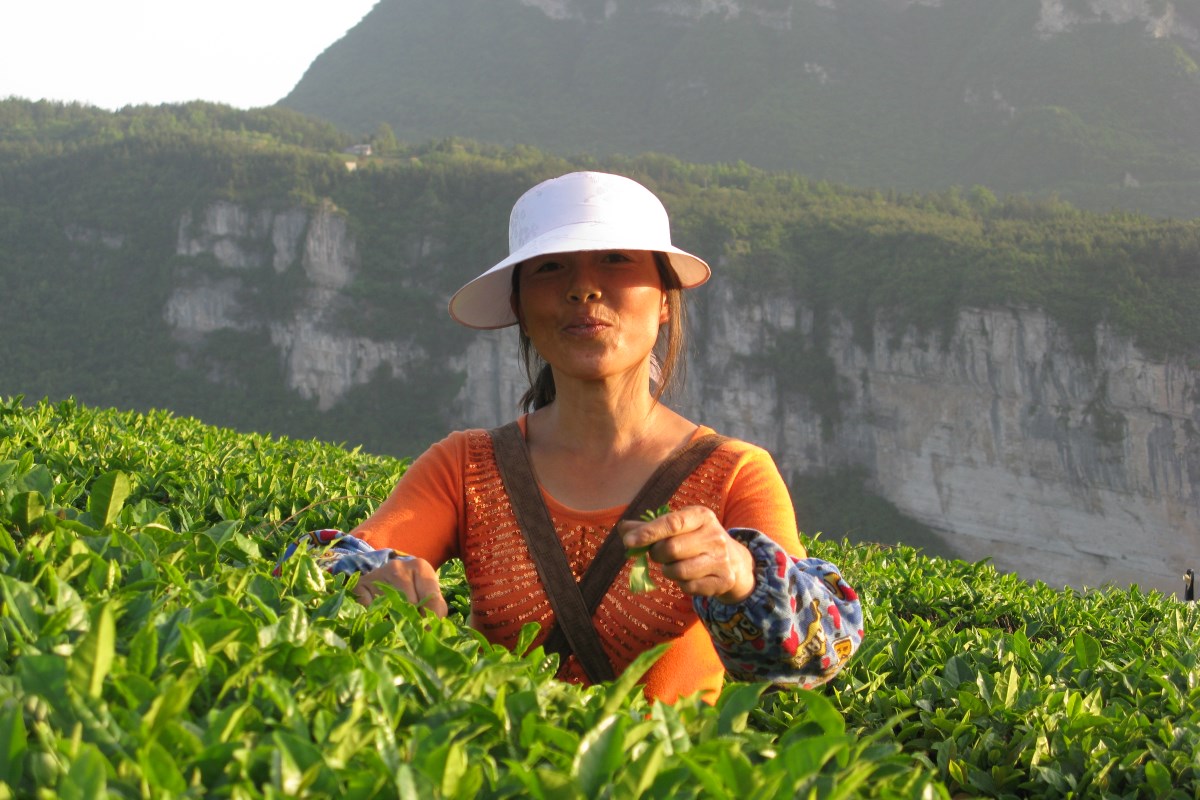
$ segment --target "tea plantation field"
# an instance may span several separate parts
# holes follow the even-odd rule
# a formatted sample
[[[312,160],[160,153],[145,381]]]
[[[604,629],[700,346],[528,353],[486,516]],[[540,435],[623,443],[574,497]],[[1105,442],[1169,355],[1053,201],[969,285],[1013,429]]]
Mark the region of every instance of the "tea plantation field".
[[[817,693],[730,682],[715,707],[689,699],[670,706],[646,703],[636,683],[645,659],[612,684],[583,689],[554,681],[555,660],[528,646],[515,653],[491,646],[468,628],[460,565],[442,569],[452,613],[446,620],[425,616],[395,595],[365,608],[354,602],[346,579],[326,577],[308,555],[292,559],[272,578],[274,560],[295,532],[313,527],[351,527],[385,497],[406,464],[323,443],[240,434],[165,413],[137,414],[12,398],[0,401],[0,797],[688,798],[849,797],[1200,797],[1200,672],[1195,605],[1141,591],[1058,591],[999,574],[988,565],[926,558],[912,549],[840,545],[815,537],[810,550],[842,567],[862,597],[868,621],[865,645],[834,684]]]

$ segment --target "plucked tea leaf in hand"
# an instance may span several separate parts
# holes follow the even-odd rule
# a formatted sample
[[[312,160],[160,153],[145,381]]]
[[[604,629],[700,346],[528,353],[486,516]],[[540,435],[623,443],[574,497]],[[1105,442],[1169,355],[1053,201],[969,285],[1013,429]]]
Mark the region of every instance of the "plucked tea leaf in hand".
[[[670,507],[665,504],[654,510],[646,510],[641,516],[642,521],[650,521],[666,514],[670,512]]]
[[[634,559],[630,572],[629,582],[630,591],[635,594],[642,594],[653,590],[658,587],[649,574],[648,547],[641,547],[628,550],[627,555]]]
[[[641,594],[654,590],[657,586],[650,576],[649,571],[648,546],[627,549],[626,556],[634,560],[630,573],[629,582],[630,591],[635,594]],[[669,506],[665,504],[654,510],[648,510],[641,515],[641,520],[649,521],[670,512]]]

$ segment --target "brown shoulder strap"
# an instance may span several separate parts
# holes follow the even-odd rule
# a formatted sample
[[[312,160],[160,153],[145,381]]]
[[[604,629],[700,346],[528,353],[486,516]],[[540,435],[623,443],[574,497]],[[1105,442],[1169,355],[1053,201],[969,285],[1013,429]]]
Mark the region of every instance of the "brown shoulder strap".
[[[613,679],[614,672],[590,617],[566,556],[555,532],[551,518],[538,490],[525,443],[517,424],[514,422],[490,431],[498,469],[518,523],[534,561],[557,621],[557,629],[564,631],[570,646],[592,682],[596,683]]]
[[[574,652],[592,683],[613,679],[613,669],[591,620],[592,615],[626,560],[624,547],[614,527],[598,551],[580,583],[576,582],[536,483],[525,442],[517,422],[489,431],[502,481],[556,616],[556,625],[543,645],[547,652]],[[680,485],[727,437],[711,434],[690,443],[661,464],[623,514],[622,519],[637,519],[646,510],[655,509],[668,502]]]
[[[622,519],[638,519],[648,510],[657,509],[668,502],[682,483],[714,451],[728,438],[717,434],[708,434],[690,443],[663,462],[648,480],[639,493],[622,514]],[[587,608],[589,623],[593,614],[627,560],[625,548],[615,525],[598,550],[580,583],[581,592]],[[546,640],[545,648],[549,653],[564,643],[565,633],[560,624]]]

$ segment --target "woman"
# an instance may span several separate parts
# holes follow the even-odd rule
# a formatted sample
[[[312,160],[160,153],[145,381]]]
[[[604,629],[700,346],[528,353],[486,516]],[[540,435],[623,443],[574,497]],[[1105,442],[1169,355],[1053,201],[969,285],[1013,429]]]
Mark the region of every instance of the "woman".
[[[682,292],[708,280],[708,264],[671,244],[667,213],[655,196],[632,179],[581,171],[540,183],[516,201],[510,220],[510,255],[456,292],[449,305],[450,316],[468,327],[488,329],[517,325],[532,385],[517,425],[509,427],[511,456],[529,467],[523,479],[506,473],[496,432],[473,430],[453,433],[414,462],[388,499],[351,534],[376,552],[355,590],[365,604],[386,584],[440,616],[448,613],[435,568],[452,557],[463,559],[472,602],[471,624],[492,641],[512,646],[525,623],[540,623],[539,643],[555,640],[564,657],[558,677],[581,683],[618,673],[640,653],[662,642],[670,645],[644,678],[648,696],[669,701],[698,691],[711,702],[724,675],[812,686],[834,675],[861,639],[861,612],[853,591],[827,562],[805,558],[787,489],[768,453],[746,442],[713,439],[711,430],[678,415],[659,400],[677,371],[684,328]],[[621,552],[617,577],[594,591],[568,625],[558,625],[578,596],[555,600],[575,591],[612,529],[616,548],[647,548],[654,590],[638,594],[630,586],[631,565]],[[652,508],[628,507],[648,479],[676,454],[699,439],[717,444],[669,490],[668,512],[647,521],[637,518]],[[545,545],[548,559],[566,560],[571,575],[548,595],[549,566],[536,560]],[[543,529],[516,517],[527,504],[539,513],[550,512]]]

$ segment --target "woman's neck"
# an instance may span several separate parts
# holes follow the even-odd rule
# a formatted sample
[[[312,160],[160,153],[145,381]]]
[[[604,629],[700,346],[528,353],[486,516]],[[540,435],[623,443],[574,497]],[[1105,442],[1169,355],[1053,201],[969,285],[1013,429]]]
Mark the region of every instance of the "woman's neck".
[[[655,421],[669,411],[657,403],[647,388],[639,391],[627,386],[614,386],[597,383],[566,381],[556,387],[555,401],[531,415],[532,438],[544,437],[541,444],[556,448],[565,446],[578,452],[611,456],[636,451],[642,442],[653,437],[647,435],[655,426]]]
[[[655,400],[647,390],[635,395],[617,392],[577,391],[571,388],[557,393],[554,402],[530,414],[526,426],[526,437],[535,474],[541,487],[559,502],[571,508],[585,510],[619,507],[629,503],[661,462],[689,441],[696,429],[695,425]]]

